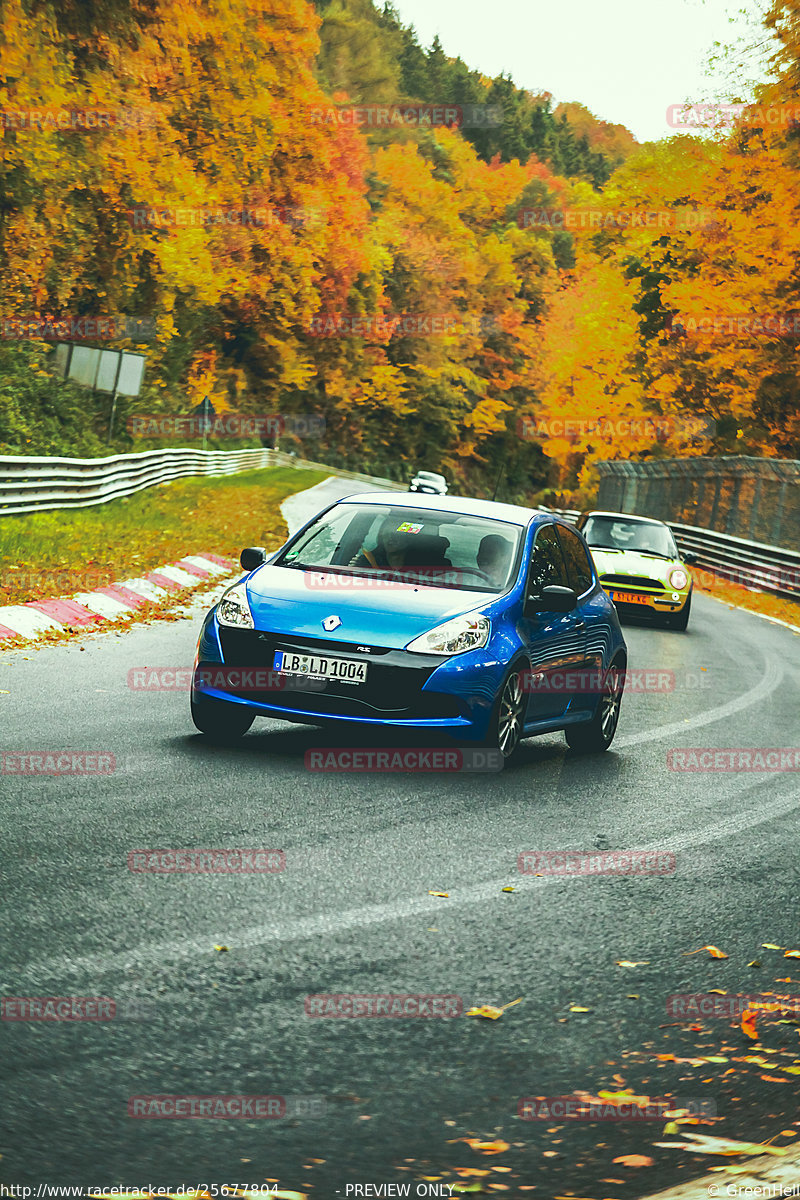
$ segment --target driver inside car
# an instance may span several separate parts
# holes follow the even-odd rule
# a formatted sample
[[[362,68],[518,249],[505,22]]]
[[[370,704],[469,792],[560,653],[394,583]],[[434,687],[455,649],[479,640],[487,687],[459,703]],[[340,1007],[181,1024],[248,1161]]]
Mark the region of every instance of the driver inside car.
[[[489,534],[481,540],[476,559],[478,568],[489,578],[493,586],[499,587],[504,582],[508,567],[509,559],[509,545],[506,540],[498,535]]]
[[[398,520],[397,516],[388,515],[382,522],[379,531],[376,545],[372,551],[362,544],[361,550],[350,560],[350,566],[384,568],[390,567],[397,568],[404,567],[409,560],[409,553],[413,558],[412,540],[407,533],[397,530]]]

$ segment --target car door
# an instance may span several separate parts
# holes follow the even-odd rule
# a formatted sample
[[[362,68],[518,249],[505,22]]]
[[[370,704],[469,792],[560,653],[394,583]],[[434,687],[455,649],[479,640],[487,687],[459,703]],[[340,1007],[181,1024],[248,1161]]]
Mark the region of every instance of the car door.
[[[520,632],[528,652],[532,668],[525,720],[532,721],[559,716],[568,706],[572,698],[568,677],[581,668],[585,658],[585,625],[579,609],[575,608],[570,613],[540,612],[522,617]],[[571,586],[567,567],[561,548],[555,524],[546,524],[537,528],[526,581],[525,598],[541,595],[543,588],[550,585]]]
[[[569,583],[578,596],[578,616],[585,624],[584,643],[584,656],[580,672],[580,688],[574,698],[574,708],[593,707],[595,702],[594,682],[598,679],[606,661],[610,635],[608,605],[601,589],[595,585],[595,577],[586,545],[572,527],[559,522],[557,530],[568,573]]]

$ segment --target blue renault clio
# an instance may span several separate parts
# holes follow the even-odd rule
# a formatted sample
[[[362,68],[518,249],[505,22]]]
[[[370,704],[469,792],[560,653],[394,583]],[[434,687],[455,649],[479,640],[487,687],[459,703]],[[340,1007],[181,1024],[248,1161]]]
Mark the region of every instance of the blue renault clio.
[[[613,603],[602,589],[586,542],[573,527],[543,511],[461,497],[372,492],[340,499],[313,519],[269,557],[255,546],[241,552],[244,576],[228,589],[205,619],[198,643],[191,699],[193,724],[211,741],[230,742],[245,734],[257,716],[309,724],[344,723],[423,730],[490,747],[510,758],[522,738],[563,729],[570,748],[580,752],[604,752],[615,738],[628,654]]]

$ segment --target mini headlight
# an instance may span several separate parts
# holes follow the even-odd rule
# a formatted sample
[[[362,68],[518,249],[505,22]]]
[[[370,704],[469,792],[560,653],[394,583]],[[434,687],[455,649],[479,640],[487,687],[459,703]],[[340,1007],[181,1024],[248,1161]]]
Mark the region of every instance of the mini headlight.
[[[684,589],[688,581],[688,575],[683,569],[677,568],[670,571],[669,576],[669,581],[671,586],[679,590]]]
[[[488,640],[491,624],[487,617],[477,614],[465,614],[449,621],[416,638],[406,646],[406,650],[416,653],[454,655],[484,646]]]
[[[247,598],[245,584],[239,583],[230,588],[223,596],[217,607],[217,619],[220,624],[228,626],[254,629],[254,622]]]

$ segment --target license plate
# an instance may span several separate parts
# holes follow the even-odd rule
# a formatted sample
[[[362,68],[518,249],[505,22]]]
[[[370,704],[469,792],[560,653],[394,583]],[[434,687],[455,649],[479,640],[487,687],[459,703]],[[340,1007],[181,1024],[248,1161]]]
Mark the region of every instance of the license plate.
[[[273,671],[279,674],[338,681],[351,684],[362,684],[366,682],[368,664],[342,658],[317,655],[309,655],[292,652],[275,652]]]
[[[614,590],[608,593],[612,600],[619,603],[647,605],[651,605],[651,597],[639,595],[635,593],[625,592],[621,592]]]

